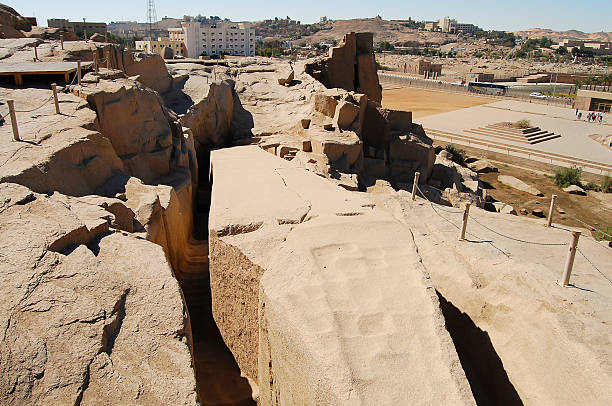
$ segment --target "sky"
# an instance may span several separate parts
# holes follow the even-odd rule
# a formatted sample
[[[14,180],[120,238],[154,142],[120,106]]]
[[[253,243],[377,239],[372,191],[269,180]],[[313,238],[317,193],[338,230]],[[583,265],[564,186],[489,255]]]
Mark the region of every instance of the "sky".
[[[575,29],[586,32],[612,32],[612,1],[589,2],[561,0],[508,0],[504,1],[450,0],[425,1],[393,0],[352,1],[338,0],[308,0],[303,2],[280,0],[256,1],[237,0],[210,2],[190,0],[177,1],[157,0],[155,4],[158,20],[165,16],[180,18],[184,15],[213,15],[236,21],[256,21],[268,18],[289,16],[304,23],[317,22],[322,15],[332,19],[366,18],[379,15],[385,19],[397,19],[436,20],[447,15],[464,23],[472,23],[486,29],[513,31],[536,27],[563,30]],[[86,19],[93,22],[130,21],[146,22],[147,13],[147,0],[66,1],[58,0],[3,0],[4,3],[14,8],[23,16],[36,16],[40,26],[46,26],[47,18],[67,18],[72,21]]]

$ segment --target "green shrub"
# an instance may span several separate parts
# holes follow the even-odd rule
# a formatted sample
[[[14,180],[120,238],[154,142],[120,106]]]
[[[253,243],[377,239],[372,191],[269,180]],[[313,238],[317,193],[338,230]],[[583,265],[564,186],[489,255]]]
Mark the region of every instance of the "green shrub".
[[[570,168],[560,168],[555,171],[555,182],[559,187],[564,188],[573,185],[581,186],[581,175],[582,169],[574,166]]]
[[[458,148],[451,144],[449,144],[445,146],[445,150],[450,153],[452,154],[452,161],[460,165],[464,165],[465,164],[466,154],[465,150],[461,149]]]
[[[528,120],[522,119],[524,120],[520,120],[514,123],[514,126],[517,128],[524,129],[531,128],[531,124],[529,120]]]
[[[600,187],[595,182],[591,181],[590,181],[585,185],[583,185],[584,190],[600,191]]]
[[[601,191],[605,193],[612,193],[612,179],[611,177],[606,175],[604,178],[604,179],[601,186]]]

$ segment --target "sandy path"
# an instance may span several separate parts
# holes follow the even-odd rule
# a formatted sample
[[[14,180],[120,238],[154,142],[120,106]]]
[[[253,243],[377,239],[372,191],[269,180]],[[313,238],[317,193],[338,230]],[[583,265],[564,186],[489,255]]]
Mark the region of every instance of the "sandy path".
[[[382,103],[385,108],[397,110],[412,111],[414,118],[418,118],[485,104],[495,101],[486,97],[461,94],[413,88],[398,88],[394,89],[383,89],[383,98]]]

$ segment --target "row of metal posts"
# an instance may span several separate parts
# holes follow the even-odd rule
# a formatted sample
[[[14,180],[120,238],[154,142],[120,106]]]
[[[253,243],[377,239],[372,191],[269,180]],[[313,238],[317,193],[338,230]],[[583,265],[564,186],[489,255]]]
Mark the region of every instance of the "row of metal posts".
[[[578,243],[581,232],[579,231],[571,231],[571,239],[563,273],[560,283],[563,287],[569,286],[570,279],[577,248]],[[459,240],[465,240],[467,225],[471,203],[467,202],[465,206],[462,220],[462,224],[460,233]],[[551,227],[557,195],[552,195],[550,207],[546,226]],[[415,172],[412,191],[412,201],[416,200],[416,195],[420,174],[419,172]],[[486,191],[483,195],[486,201]]]

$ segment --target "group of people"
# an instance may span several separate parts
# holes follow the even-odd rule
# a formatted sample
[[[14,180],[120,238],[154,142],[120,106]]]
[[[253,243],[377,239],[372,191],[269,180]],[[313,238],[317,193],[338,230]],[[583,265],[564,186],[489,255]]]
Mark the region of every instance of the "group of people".
[[[597,122],[602,123],[603,117],[602,113],[600,112],[598,113],[594,112],[589,112],[586,116],[587,121],[590,122]],[[582,118],[582,112],[577,109],[576,110],[576,116],[580,121]]]

